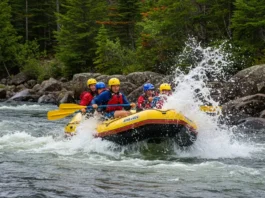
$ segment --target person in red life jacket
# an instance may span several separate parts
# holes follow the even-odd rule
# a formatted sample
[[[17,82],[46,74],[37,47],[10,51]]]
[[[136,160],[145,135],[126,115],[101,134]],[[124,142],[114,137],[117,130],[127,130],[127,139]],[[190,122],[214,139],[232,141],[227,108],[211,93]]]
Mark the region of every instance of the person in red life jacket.
[[[154,89],[155,89],[154,85],[150,83],[146,83],[145,85],[144,83],[143,89],[144,93],[138,98],[137,105],[137,110],[140,111],[145,109],[149,109],[153,108],[152,103],[153,97],[155,97]]]
[[[162,109],[162,108],[164,104],[167,100],[168,96],[172,95],[171,87],[168,83],[165,83],[161,84],[159,89],[160,91],[160,92],[159,96],[154,98],[153,103],[154,106],[158,109]]]
[[[103,115],[108,118],[118,118],[125,117],[131,114],[129,110],[132,108],[130,107],[135,107],[135,104],[133,103],[130,104],[126,98],[125,95],[120,92],[120,83],[119,79],[115,78],[111,78],[108,83],[109,87],[109,90],[105,90],[95,98],[93,99],[91,103],[93,107],[93,108],[97,109],[99,105],[111,105],[124,104],[128,104],[128,106],[123,108],[125,109],[124,111],[122,106],[110,106],[108,107],[103,109]]]
[[[95,79],[91,78],[92,79],[88,79],[87,84],[88,90],[81,93],[80,98],[80,105],[85,106],[91,105],[90,104],[91,102],[96,95],[97,95],[96,86],[97,81]],[[86,112],[86,109],[84,108],[80,110],[84,113]]]

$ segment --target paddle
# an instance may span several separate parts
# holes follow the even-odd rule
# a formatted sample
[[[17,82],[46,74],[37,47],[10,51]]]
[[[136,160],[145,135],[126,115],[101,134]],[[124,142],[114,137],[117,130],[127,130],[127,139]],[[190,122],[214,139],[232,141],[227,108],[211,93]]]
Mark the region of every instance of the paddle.
[[[91,106],[84,106],[76,104],[68,103],[63,103],[65,104],[60,104],[59,109],[62,110],[74,110],[72,111],[77,110],[85,109],[94,108]],[[118,106],[127,107],[131,105],[129,104],[116,104],[114,105],[101,105],[97,107],[100,108],[113,107]]]
[[[217,113],[221,111],[222,109],[222,107],[220,106],[209,106],[205,105],[207,106],[200,106],[200,110],[207,113]],[[155,97],[154,97],[152,101],[152,105],[150,106],[155,107],[156,105],[156,103],[161,99],[159,98],[161,97],[157,96]]]
[[[91,106],[83,106],[75,104],[67,103],[63,104],[62,103],[59,107],[59,110],[53,110],[48,112],[47,115],[48,120],[55,120],[62,119],[70,115],[75,113],[80,112],[80,110],[84,108],[88,109],[89,108],[94,108]],[[130,104],[119,104],[115,105],[101,105],[97,107],[99,108],[109,107],[116,106],[130,106]]]
[[[217,113],[221,111],[222,109],[222,107],[220,106],[200,106],[200,110],[208,113]]]
[[[79,111],[73,110],[51,110],[53,111],[49,111],[47,114],[48,121],[49,120],[55,120],[62,119],[76,112],[80,112]]]

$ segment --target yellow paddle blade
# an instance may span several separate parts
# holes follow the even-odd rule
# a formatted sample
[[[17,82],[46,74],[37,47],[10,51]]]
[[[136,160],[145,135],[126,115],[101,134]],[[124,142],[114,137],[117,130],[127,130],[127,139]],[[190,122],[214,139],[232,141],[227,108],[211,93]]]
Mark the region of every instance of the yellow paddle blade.
[[[72,111],[76,110],[75,111],[85,108],[87,108],[87,106],[84,106],[76,104],[68,103],[63,103],[65,104],[60,104],[59,107],[60,110],[74,110]]]
[[[208,113],[217,113],[221,111],[222,109],[222,107],[220,106],[200,106],[200,110]]]
[[[52,110],[54,111],[49,111],[47,114],[48,121],[49,120],[55,120],[62,119],[76,112],[76,110],[67,110],[69,111],[63,110]]]

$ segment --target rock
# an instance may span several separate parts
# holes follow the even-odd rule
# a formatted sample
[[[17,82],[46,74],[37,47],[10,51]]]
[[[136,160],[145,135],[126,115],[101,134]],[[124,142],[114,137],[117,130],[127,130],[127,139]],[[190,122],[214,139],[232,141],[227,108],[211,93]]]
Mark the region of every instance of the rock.
[[[6,89],[2,88],[0,88],[0,99],[5,99],[7,95],[7,93]]]
[[[256,95],[252,95],[233,100],[223,105],[222,111],[224,115],[230,118],[232,123],[236,123],[239,120],[248,117],[256,117],[260,116],[260,112],[262,112],[265,108],[265,94],[254,94]]]
[[[265,93],[264,83],[263,82],[265,78],[265,64],[261,65],[258,65],[250,67],[239,72],[232,77],[229,81],[229,82],[225,83],[222,92],[222,102],[226,102],[230,100],[235,99],[239,97],[242,97],[255,94],[258,93]]]
[[[96,78],[102,74],[99,73],[78,73],[80,74],[75,74],[73,77],[73,81],[80,81],[84,82],[85,80],[85,82],[90,78]]]
[[[238,121],[238,126],[243,128],[252,129],[258,130],[263,129],[265,128],[265,119],[263,118],[254,117],[250,117],[248,118],[242,119]]]
[[[265,118],[265,110],[262,110],[264,111],[260,112],[260,116],[259,117],[261,118]]]
[[[99,82],[103,82],[107,85],[108,84],[109,76],[107,75],[101,75],[99,76],[95,79]]]
[[[122,82],[121,85],[120,89],[122,93],[124,93],[126,96],[132,92],[136,89],[137,89],[137,86],[129,82]]]
[[[155,85],[158,83],[162,82],[160,81],[166,76],[164,75],[153,72],[147,71],[145,72],[135,72],[130,74],[126,76],[127,80],[133,84],[135,84],[137,87],[142,86],[143,86],[144,83],[149,82]]]
[[[36,84],[32,89],[33,90],[36,92],[40,90],[41,88],[40,84]]]
[[[59,104],[64,103],[76,103],[76,102],[73,96],[73,92],[67,91],[69,92],[66,92],[61,95],[59,95],[57,100]]]
[[[17,86],[16,86],[14,90],[15,92],[19,92],[26,89],[27,88],[23,85],[25,84],[21,84]]]
[[[41,87],[40,91],[45,92],[49,92],[60,91],[62,88],[61,83],[53,78],[48,79],[50,80],[46,80],[41,83]]]
[[[22,90],[17,93],[7,100],[25,101],[25,99],[29,94],[29,89],[25,89],[23,90]]]
[[[28,87],[28,88],[32,89],[37,83],[37,81],[32,79],[32,80],[27,81]]]
[[[29,80],[28,74],[27,76],[24,72],[22,72],[12,77],[11,84],[15,85],[19,85],[24,83],[25,82]]]
[[[59,81],[64,83],[67,82],[67,79],[63,77],[62,78],[61,77]]]
[[[49,94],[41,96],[38,100],[38,103],[45,103],[56,104],[57,102],[56,98],[53,94],[49,93]]]
[[[7,80],[8,79],[4,78],[2,79],[1,79],[0,83],[6,85],[7,84]]]
[[[141,85],[140,87],[139,87],[130,93],[127,97],[130,102],[136,102],[138,98],[143,92],[143,89]]]

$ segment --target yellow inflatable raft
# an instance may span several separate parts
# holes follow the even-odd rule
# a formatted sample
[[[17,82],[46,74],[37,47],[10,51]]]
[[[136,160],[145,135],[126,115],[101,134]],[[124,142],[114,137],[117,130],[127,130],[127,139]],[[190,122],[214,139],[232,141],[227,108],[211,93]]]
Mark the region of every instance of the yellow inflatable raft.
[[[192,144],[196,140],[197,134],[197,127],[195,123],[186,117],[181,113],[174,110],[157,110],[153,109],[151,110],[147,110],[136,113],[124,118],[122,118],[104,121],[99,123],[97,127],[95,137],[99,137],[103,139],[109,140],[121,145],[125,145],[145,140],[155,142],[160,142],[166,139],[174,139],[181,146],[188,146]],[[67,136],[76,134],[76,128],[82,120],[82,114],[78,112],[73,118],[65,127],[65,133]]]

